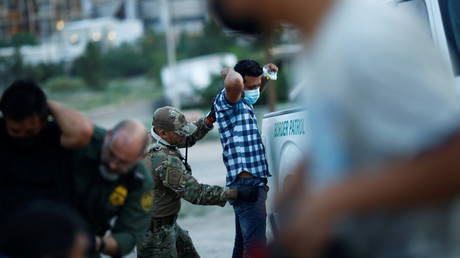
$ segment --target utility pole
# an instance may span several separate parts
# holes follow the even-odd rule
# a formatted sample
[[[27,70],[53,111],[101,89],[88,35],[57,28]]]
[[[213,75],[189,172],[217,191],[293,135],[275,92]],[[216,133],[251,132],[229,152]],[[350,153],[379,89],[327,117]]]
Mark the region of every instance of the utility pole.
[[[266,86],[268,89],[268,101],[269,111],[273,113],[276,109],[277,98],[276,85],[275,81],[268,81]],[[269,32],[269,33],[265,38],[265,45],[265,54],[267,62],[268,63],[272,63],[273,61],[272,49],[273,45],[273,32]]]
[[[166,86],[168,87],[172,87],[172,91],[176,91],[176,94],[173,94],[171,102],[173,106],[179,109],[181,108],[181,102],[179,92],[178,93],[177,80],[175,79],[176,63],[176,51],[175,36],[174,29],[172,24],[171,5],[170,0],[161,0],[162,11],[163,23],[165,28],[166,42],[167,53],[168,65],[170,73],[170,81],[171,85]]]
[[[27,28],[29,33],[35,33],[35,22],[36,22],[35,18],[35,14],[33,6],[33,1],[29,1],[31,0],[27,1],[26,0],[27,18]]]

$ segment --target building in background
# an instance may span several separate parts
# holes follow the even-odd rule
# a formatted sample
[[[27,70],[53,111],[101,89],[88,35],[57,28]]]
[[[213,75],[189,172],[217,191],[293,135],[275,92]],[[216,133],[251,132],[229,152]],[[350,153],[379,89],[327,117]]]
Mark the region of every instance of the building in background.
[[[125,42],[133,42],[144,34],[144,30],[152,30],[159,33],[168,32],[168,36],[174,38],[183,33],[197,34],[201,33],[208,18],[206,1],[200,0],[0,0],[0,39],[7,41],[18,33],[24,33],[35,36],[39,44],[35,46],[21,46],[20,51],[26,63],[67,62],[72,60],[82,54],[88,42],[101,42],[103,46],[115,46]],[[14,48],[0,48],[0,56],[9,56],[14,52]]]
[[[169,8],[172,24],[176,32],[181,33],[194,33],[201,32],[204,24],[208,18],[206,1],[200,0],[168,0],[168,7],[164,6],[161,0],[81,0],[85,10],[84,17],[105,17],[109,16],[116,17],[120,19],[139,19],[145,24],[143,28],[159,32],[164,32],[165,25],[164,18],[166,12],[165,8]]]
[[[17,33],[31,33],[41,39],[45,39],[49,37],[57,30],[63,29],[64,20],[65,21],[81,19],[81,0],[0,0],[0,37],[7,40]]]
[[[171,16],[171,22],[174,27],[174,31],[178,33],[197,33],[201,32],[205,23],[208,19],[207,8],[206,1],[200,0],[169,0],[169,5]],[[155,31],[164,32],[164,17],[165,13],[164,6],[161,5],[162,0],[139,0],[139,17],[143,22],[146,29],[151,29]]]
[[[32,64],[45,63],[68,62],[78,57],[84,53],[87,43],[92,42],[99,42],[103,47],[117,46],[123,43],[128,43],[133,42],[144,34],[142,23],[138,20],[128,20],[122,21],[109,17],[102,17],[104,18],[87,19],[65,23],[64,29],[54,34],[53,39],[44,43],[34,46],[23,46],[19,49],[25,63]],[[0,48],[0,56],[12,56],[15,50],[12,46],[8,48]]]
[[[142,23],[139,20],[135,19],[121,21],[111,17],[100,17],[102,18],[86,19],[77,21],[69,22],[61,32],[59,36],[61,39],[61,43],[67,47],[78,46],[78,45],[85,46],[89,42],[100,42],[104,46],[108,47],[113,46],[117,46],[123,43],[128,43],[133,42],[144,34]]]
[[[165,96],[170,103],[174,102],[174,98],[178,97],[180,105],[191,105],[199,103],[201,100],[201,96],[197,95],[196,92],[204,89],[210,85],[214,76],[218,76],[223,68],[234,66],[237,62],[237,56],[231,53],[222,53],[218,54],[214,54],[192,58],[180,61],[175,64],[174,67],[166,66],[161,70],[161,80]]]
[[[17,33],[28,33],[33,34],[42,41],[46,41],[48,38],[52,37],[54,33],[63,30],[65,26],[68,22],[85,19],[91,19],[105,17],[112,17],[121,20],[130,20],[139,19],[143,24],[145,29],[150,29],[159,32],[164,32],[165,25],[164,18],[167,9],[169,8],[171,21],[173,28],[176,33],[199,33],[203,29],[204,23],[208,20],[206,1],[200,0],[168,0],[166,6],[159,0],[0,0],[0,37],[7,40]]]

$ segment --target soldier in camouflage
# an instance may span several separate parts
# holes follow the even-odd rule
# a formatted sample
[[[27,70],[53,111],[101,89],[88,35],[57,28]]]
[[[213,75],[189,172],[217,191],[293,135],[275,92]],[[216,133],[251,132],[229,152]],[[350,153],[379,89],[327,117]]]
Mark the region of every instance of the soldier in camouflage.
[[[149,154],[146,158],[146,164],[154,179],[154,199],[151,225],[142,241],[137,244],[138,257],[160,257],[164,258],[187,257],[199,257],[187,232],[175,222],[181,206],[181,198],[198,205],[213,205],[224,206],[228,199],[251,199],[253,194],[240,192],[235,189],[224,188],[219,186],[213,186],[199,183],[192,175],[190,167],[178,148],[190,147],[207,134],[213,127],[213,119],[210,115],[193,123],[187,122],[184,115],[178,110],[172,107],[161,107],[154,112],[150,136],[152,141],[149,147]]]

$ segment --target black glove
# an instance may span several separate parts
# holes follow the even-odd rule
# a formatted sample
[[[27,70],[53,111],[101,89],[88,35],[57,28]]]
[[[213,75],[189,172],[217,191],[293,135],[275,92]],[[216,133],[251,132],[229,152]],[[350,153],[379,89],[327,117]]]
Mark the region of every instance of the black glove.
[[[259,187],[248,185],[238,185],[237,190],[238,191],[237,196],[237,200],[250,202],[254,202],[257,201],[258,197],[258,193]]]
[[[96,248],[96,236],[91,234],[88,234],[89,243],[88,250],[89,252],[94,253],[97,251]]]
[[[213,124],[216,120],[216,115],[215,111],[214,104],[215,99],[213,99],[211,106],[210,111],[207,116],[207,119],[211,121],[212,121]]]

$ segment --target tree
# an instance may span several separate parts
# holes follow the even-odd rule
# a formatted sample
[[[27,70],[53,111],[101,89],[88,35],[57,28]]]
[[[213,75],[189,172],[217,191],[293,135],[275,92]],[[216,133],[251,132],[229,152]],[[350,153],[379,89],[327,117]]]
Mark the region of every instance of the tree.
[[[73,64],[73,73],[82,77],[86,84],[91,88],[97,90],[101,90],[105,89],[107,85],[105,76],[104,71],[105,69],[103,59],[101,46],[96,43],[90,42],[86,47],[84,54],[75,60]]]
[[[148,70],[149,66],[148,61],[142,54],[142,51],[136,46],[138,45],[124,43],[120,46],[111,48],[103,54],[103,60],[105,69],[105,73],[107,77],[114,78],[119,78],[136,76],[145,74]]]

